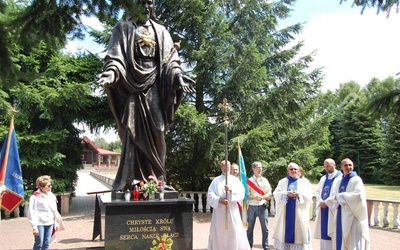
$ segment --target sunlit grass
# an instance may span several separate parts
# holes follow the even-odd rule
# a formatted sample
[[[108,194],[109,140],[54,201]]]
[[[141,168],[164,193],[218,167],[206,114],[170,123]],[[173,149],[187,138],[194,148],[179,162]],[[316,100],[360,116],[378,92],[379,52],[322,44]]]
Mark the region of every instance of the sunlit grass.
[[[381,185],[369,184],[365,184],[366,195],[368,199],[379,199],[390,200],[399,201],[400,203],[400,186],[391,186]]]
[[[373,184],[364,184],[366,193],[367,199],[374,199],[391,200],[400,202],[400,186],[392,186]],[[313,183],[315,184],[312,184],[314,193],[314,195],[317,187],[317,184]]]
[[[392,186],[373,184],[364,184],[367,198],[368,199],[387,200],[388,202],[393,201],[400,202],[400,186]],[[388,209],[389,228],[393,227],[393,208],[392,204],[389,204]],[[379,210],[380,226],[383,226],[384,213],[383,209],[384,209],[382,202],[379,205]],[[373,225],[374,223],[374,211],[372,211],[371,214],[371,221]],[[312,184],[314,193],[315,195],[317,184]]]

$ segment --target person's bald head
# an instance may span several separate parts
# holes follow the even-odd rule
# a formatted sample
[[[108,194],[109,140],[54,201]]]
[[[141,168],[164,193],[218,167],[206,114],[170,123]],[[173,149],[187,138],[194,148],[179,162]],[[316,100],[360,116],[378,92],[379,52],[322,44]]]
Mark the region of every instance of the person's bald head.
[[[330,174],[334,172],[336,167],[336,164],[334,160],[330,158],[326,158],[328,159],[325,159],[324,163],[324,167],[327,173]]]
[[[223,160],[220,164],[221,172],[225,174],[228,171],[229,172],[231,165],[230,161]]]

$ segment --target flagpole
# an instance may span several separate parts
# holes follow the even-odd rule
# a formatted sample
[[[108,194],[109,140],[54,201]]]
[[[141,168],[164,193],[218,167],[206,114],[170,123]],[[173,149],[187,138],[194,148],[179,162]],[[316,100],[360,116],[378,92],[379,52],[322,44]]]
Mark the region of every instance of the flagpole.
[[[246,203],[245,199],[243,199],[242,204],[242,222],[244,226],[245,224],[244,218],[245,214],[245,210],[247,209],[246,207]],[[240,138],[238,137],[237,145],[238,153],[238,158],[239,166],[240,164],[240,156],[241,152],[240,147]],[[239,179],[243,184],[242,179],[242,172],[241,165],[239,168]],[[246,193],[246,190],[245,191]]]
[[[227,99],[225,97],[223,100],[223,103],[218,105],[218,107],[223,109],[224,111],[224,118],[223,116],[224,121],[223,124],[225,128],[225,179],[226,179],[225,184],[227,187],[228,183],[228,178],[230,170],[228,164],[228,128],[229,122],[227,113],[228,109],[228,108],[232,107],[232,104],[231,103],[227,103]],[[226,214],[225,225],[225,229],[228,229],[229,213],[228,215],[229,209],[229,202],[228,205],[226,207]],[[226,192],[226,199],[228,199],[228,192]]]
[[[11,112],[10,126],[8,134],[7,139],[6,149],[5,150],[3,159],[4,159],[1,166],[1,175],[0,184],[3,185],[4,185],[6,170],[8,162],[8,158],[10,145],[11,142],[12,132],[14,128],[14,116],[17,111],[16,112],[15,105],[13,109]],[[0,195],[0,209],[2,206],[2,195]],[[0,216],[0,224],[1,222],[1,214]]]
[[[246,185],[247,179],[246,171],[245,167],[243,157],[240,146],[240,139],[238,136],[238,143],[237,147],[238,151],[239,173],[239,177],[241,182],[243,185],[245,193],[244,196],[242,203],[242,222],[243,226],[247,226],[247,183]]]
[[[238,163],[240,164],[239,160],[240,162],[240,139],[238,136],[237,146],[238,152],[238,156],[237,160],[238,158]],[[239,180],[242,181],[241,170],[239,166]]]
[[[2,171],[1,174],[1,183],[4,183],[5,176],[8,160],[9,151],[11,139],[12,132],[14,128],[14,116],[17,111],[16,112],[15,106],[11,112],[10,126],[8,135],[6,147],[4,155],[4,160],[2,163],[2,168],[1,166]],[[1,202],[0,204],[1,206]]]

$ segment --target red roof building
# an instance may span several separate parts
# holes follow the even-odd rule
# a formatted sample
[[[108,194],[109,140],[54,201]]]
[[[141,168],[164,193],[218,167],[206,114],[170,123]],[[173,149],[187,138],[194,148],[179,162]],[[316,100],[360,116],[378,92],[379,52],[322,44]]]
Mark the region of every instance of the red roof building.
[[[83,153],[82,160],[82,164],[90,164],[94,167],[98,169],[104,169],[117,168],[119,164],[120,157],[120,153],[108,150],[102,149],[97,147],[97,145],[93,142],[86,136],[85,135],[82,139]]]

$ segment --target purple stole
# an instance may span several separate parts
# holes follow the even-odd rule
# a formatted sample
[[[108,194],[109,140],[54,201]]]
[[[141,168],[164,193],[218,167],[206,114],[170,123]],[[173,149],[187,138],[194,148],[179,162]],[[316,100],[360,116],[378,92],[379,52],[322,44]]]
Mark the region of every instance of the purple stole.
[[[321,208],[321,238],[325,240],[331,240],[331,236],[330,238],[327,233],[328,229],[329,208]],[[328,174],[326,174],[326,180],[325,180],[321,196],[322,201],[323,200],[327,199],[330,195],[332,185],[336,177],[337,177],[342,174],[339,170],[332,179],[328,179]]]
[[[296,203],[297,199],[295,198],[291,198],[287,197],[286,210],[285,231],[285,243],[294,243],[295,237],[295,228],[296,208]],[[290,191],[296,191],[297,189],[297,181],[299,180],[298,176],[297,178],[290,177],[292,176],[287,176],[288,181],[288,185],[287,190]]]
[[[342,222],[341,209],[341,205],[338,206],[337,217],[336,237],[336,249],[341,249],[342,247],[342,236],[343,238],[342,231]],[[343,176],[343,177],[340,184],[339,193],[345,192],[348,184],[351,178],[358,175],[357,174],[354,170],[353,172],[352,172],[346,176]]]

